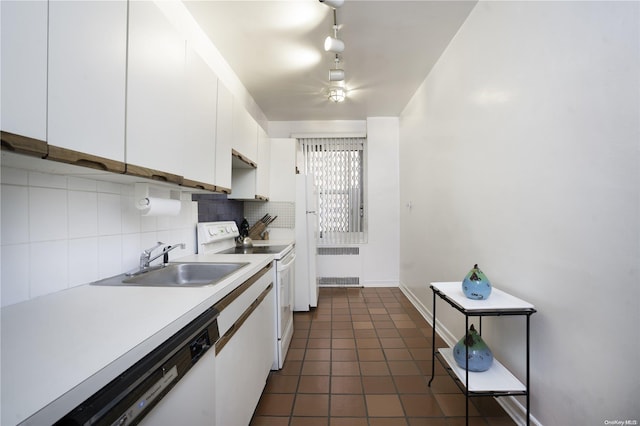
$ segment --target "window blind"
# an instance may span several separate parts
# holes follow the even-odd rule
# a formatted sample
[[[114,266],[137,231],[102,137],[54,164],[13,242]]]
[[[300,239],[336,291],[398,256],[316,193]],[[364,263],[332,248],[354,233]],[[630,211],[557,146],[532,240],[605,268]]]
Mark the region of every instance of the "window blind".
[[[308,139],[299,139],[304,154],[305,164],[305,172],[309,175],[313,175],[318,192],[319,244],[350,244],[366,242],[365,211],[365,191],[364,166],[366,138],[310,138]]]

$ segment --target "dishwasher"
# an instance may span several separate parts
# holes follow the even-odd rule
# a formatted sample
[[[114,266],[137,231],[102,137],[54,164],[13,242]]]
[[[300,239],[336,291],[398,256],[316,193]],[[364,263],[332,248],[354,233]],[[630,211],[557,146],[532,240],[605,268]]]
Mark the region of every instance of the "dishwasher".
[[[215,378],[214,351],[207,351],[215,344],[219,337],[217,319],[220,312],[212,307],[206,311],[123,373],[70,412],[55,424],[59,426],[76,425],[96,425],[123,426],[136,425],[157,426],[182,424],[191,426],[202,425],[209,426],[215,424],[215,393],[214,382]]]

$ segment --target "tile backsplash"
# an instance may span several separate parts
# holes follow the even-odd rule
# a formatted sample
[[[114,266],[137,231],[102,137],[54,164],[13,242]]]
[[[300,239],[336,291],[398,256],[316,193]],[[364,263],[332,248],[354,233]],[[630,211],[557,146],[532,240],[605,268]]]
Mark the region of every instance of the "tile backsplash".
[[[295,203],[291,202],[246,202],[245,205],[244,213],[247,218],[248,222],[252,225],[266,214],[277,217],[268,228],[289,228],[291,229],[295,227]]]
[[[172,252],[174,258],[196,253],[196,224],[198,220],[198,208],[190,193],[181,193],[181,213],[177,216],[143,216],[134,206],[134,185],[93,180],[78,177],[43,173],[2,166],[1,181],[1,214],[0,245],[1,249],[0,304],[6,306],[121,273],[138,266],[140,252],[160,241],[169,244],[186,242],[186,249]]]

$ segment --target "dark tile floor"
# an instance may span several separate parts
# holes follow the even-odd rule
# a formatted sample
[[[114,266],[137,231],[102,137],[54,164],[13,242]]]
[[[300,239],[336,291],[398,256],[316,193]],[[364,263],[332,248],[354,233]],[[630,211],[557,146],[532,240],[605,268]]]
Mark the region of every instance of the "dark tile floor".
[[[436,360],[436,376],[430,388],[427,384],[431,374],[432,356],[432,329],[398,288],[322,288],[318,308],[309,312],[294,313],[295,332],[283,370],[271,373],[250,425],[257,426],[414,426],[422,425],[449,426],[465,424],[465,397]],[[470,399],[470,425],[497,426],[516,424],[492,397]],[[437,347],[447,346],[437,337]]]

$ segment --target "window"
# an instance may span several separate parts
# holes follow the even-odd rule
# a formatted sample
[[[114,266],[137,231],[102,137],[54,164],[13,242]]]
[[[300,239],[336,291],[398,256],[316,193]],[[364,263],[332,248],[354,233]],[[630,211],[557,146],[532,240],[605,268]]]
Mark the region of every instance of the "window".
[[[364,186],[365,158],[364,152],[366,139],[362,138],[314,138],[312,139],[300,139],[305,159],[305,173],[313,175],[318,193],[318,208],[319,236],[321,244],[337,244],[366,243],[365,215],[365,190]]]

